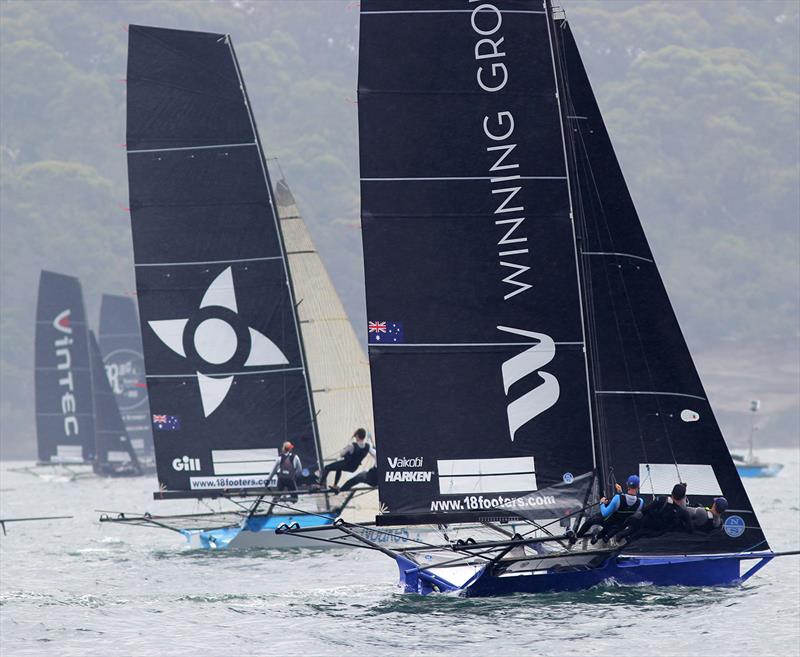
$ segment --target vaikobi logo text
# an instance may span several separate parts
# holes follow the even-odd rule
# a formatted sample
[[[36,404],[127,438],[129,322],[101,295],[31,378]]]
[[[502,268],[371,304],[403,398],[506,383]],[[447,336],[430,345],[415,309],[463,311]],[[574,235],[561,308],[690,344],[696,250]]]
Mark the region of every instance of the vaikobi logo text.
[[[412,469],[421,468],[423,465],[423,457],[419,456],[414,458],[402,457],[387,457],[388,464],[392,469],[403,468],[408,468]]]

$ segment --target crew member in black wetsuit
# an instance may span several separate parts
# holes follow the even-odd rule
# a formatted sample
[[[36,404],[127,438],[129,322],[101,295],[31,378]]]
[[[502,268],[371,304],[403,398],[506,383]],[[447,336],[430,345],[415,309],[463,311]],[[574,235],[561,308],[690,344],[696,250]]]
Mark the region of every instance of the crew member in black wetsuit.
[[[728,509],[728,503],[725,497],[716,497],[710,507],[688,507],[686,511],[690,514],[692,525],[694,530],[708,533],[714,531],[722,526],[722,514]]]
[[[371,487],[376,487],[378,483],[378,473],[377,464],[368,470],[365,470],[356,474],[350,478],[343,484],[339,490],[339,492],[344,492],[349,490],[358,484],[364,484]]]
[[[294,452],[294,445],[288,441],[283,443],[281,453],[268,479],[269,482],[277,473],[277,489],[279,492],[284,491],[297,491],[297,479],[300,475],[302,471],[302,466],[299,458]],[[292,495],[287,500],[293,503],[298,499],[296,495]]]
[[[361,463],[371,451],[374,455],[374,448],[366,439],[366,431],[362,428],[358,428],[353,435],[354,440],[347,445],[340,453],[341,459],[331,463],[324,467],[320,476],[320,484],[325,488],[328,473],[332,471],[336,472],[334,483],[332,487],[334,490],[337,488],[342,472],[355,472]]]
[[[600,539],[606,541],[621,530],[630,517],[641,510],[644,504],[643,500],[638,496],[640,481],[638,475],[630,475],[626,482],[626,494],[622,493],[620,485],[616,485],[617,492],[609,502],[605,497],[600,499],[599,513],[588,517],[577,532],[569,537],[569,545],[574,545],[577,540],[585,536],[592,527],[596,525],[602,528],[590,539],[593,545]]]
[[[659,536],[670,531],[685,531],[690,533],[694,530],[691,517],[685,508],[686,502],[686,483],[679,483],[674,486],[670,496],[664,497],[657,497],[643,508],[640,514],[634,514],[628,521],[625,528],[615,536],[619,540],[631,541],[644,536],[651,537]]]

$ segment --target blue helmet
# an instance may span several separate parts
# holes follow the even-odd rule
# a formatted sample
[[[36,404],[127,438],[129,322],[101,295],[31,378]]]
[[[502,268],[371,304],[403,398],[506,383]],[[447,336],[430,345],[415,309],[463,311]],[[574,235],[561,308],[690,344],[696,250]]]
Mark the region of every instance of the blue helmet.
[[[626,485],[628,489],[633,488],[639,489],[640,485],[640,478],[636,475],[632,475],[627,478]]]
[[[713,500],[713,504],[715,505],[718,512],[722,513],[726,511],[728,507],[728,500],[724,497],[718,497]]]

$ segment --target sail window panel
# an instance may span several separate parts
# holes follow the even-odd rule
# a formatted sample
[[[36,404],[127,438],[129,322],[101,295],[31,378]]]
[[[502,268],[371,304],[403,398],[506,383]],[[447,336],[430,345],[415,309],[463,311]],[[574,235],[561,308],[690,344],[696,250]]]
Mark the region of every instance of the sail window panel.
[[[393,513],[430,512],[432,503],[440,498],[436,462],[459,459],[506,459],[535,457],[538,487],[561,481],[564,472],[582,472],[592,469],[591,445],[586,438],[589,432],[583,356],[579,350],[558,350],[552,360],[538,371],[554,376],[559,384],[558,398],[550,408],[534,408],[531,420],[522,425],[511,440],[507,410],[509,404],[544,385],[542,376],[533,376],[528,390],[513,388],[506,397],[501,370],[503,363],[521,352],[522,348],[514,347],[443,351],[411,348],[400,350],[372,347],[370,351],[374,403],[380,448],[379,473],[381,502]],[[392,459],[417,459],[418,468],[392,467]],[[434,475],[411,475],[404,481],[402,472],[418,472]]]
[[[168,148],[253,141],[253,132],[227,40],[223,35],[146,27],[132,25],[129,29],[129,51],[127,81],[128,108],[127,125],[127,144],[129,149]]]
[[[533,491],[537,489],[534,461],[533,457],[514,457],[510,458],[476,459],[437,460],[439,491],[441,495],[455,494],[521,492]]]
[[[283,266],[279,259],[228,265],[223,265],[137,268],[137,285],[140,311],[143,319],[143,340],[148,377],[173,374],[193,374],[198,371],[208,375],[220,375],[244,370],[278,368],[301,368],[301,360],[288,286],[285,281]],[[198,326],[208,319],[221,320],[235,333],[235,350],[228,361],[221,363],[208,362],[197,350],[194,338]],[[267,337],[280,351],[288,362],[260,367],[246,366],[253,346],[253,339],[250,328]],[[216,304],[200,308],[209,287],[229,269],[233,286],[228,292],[234,295],[237,311]],[[168,345],[149,321],[186,320],[182,336],[183,356]]]
[[[212,450],[212,459],[214,475],[270,474],[279,456],[279,449],[271,449],[229,450]]]
[[[519,336],[498,331],[499,325],[544,333],[557,342],[581,341],[577,284],[575,272],[570,263],[574,262],[571,227],[567,218],[551,218],[528,224],[520,234],[528,236],[528,242],[498,247],[497,243],[509,228],[495,226],[493,220],[480,217],[443,217],[432,220],[425,217],[393,220],[364,218],[365,268],[369,320],[403,322],[406,343],[467,343],[520,342]],[[513,256],[499,256],[499,250],[525,248],[530,252]],[[513,263],[527,270],[500,263]],[[503,280],[512,275],[511,283]]]
[[[592,342],[591,346],[596,359],[594,374],[598,390],[620,390],[674,392],[702,397],[706,396],[663,285],[654,265],[629,259],[591,258],[589,263]]]
[[[362,178],[444,178],[506,176],[510,175],[558,177],[566,175],[558,119],[558,107],[555,97],[538,99],[536,112],[531,109],[532,99],[528,96],[520,95],[504,98],[484,93],[467,99],[458,95],[362,94],[359,98],[359,131],[361,148],[360,169]],[[513,113],[515,128],[506,141],[494,141],[484,134],[484,117],[490,117],[489,130],[496,134],[505,134],[511,125],[504,117],[502,125],[497,120],[498,111]],[[519,164],[519,168],[490,170],[503,153],[492,151],[487,153],[486,147],[517,144],[502,164]],[[500,188],[514,184],[508,183],[494,186]],[[486,194],[492,199],[491,190],[487,187]]]
[[[687,484],[687,495],[716,496],[722,495],[722,490],[716,477],[712,466],[703,464],[643,463],[639,465],[639,476],[642,483],[642,492],[655,495],[666,495],[670,494],[674,485],[680,481]]]
[[[524,94],[556,94],[545,14],[525,13],[501,14],[500,27],[489,36],[481,35],[472,28],[472,11],[476,5],[468,3],[426,2],[400,4],[400,13],[379,13],[393,11],[390,4],[361,5],[361,38],[359,52],[359,92],[426,92],[442,98],[449,94],[496,95],[506,97]],[[476,42],[487,37],[496,41],[503,37],[503,41],[498,47],[503,57],[475,59]],[[483,31],[493,31],[499,20],[494,12],[486,11],[475,17],[475,25]],[[483,67],[482,80],[487,87],[495,87],[506,81],[501,89],[491,93],[481,89],[477,81],[478,67]],[[516,2],[518,10],[542,9],[541,5]],[[494,63],[505,65],[506,74],[491,68]],[[490,52],[490,45],[484,44],[479,52],[484,55]],[[512,9],[511,3],[504,2],[500,9]],[[462,96],[457,102],[466,104]]]
[[[50,459],[52,462],[71,463],[82,462],[84,458],[83,453],[79,445],[59,444],[56,448],[56,454]]]
[[[155,431],[158,472],[159,481],[170,490],[189,490],[189,476],[215,475],[212,450],[226,449],[239,450],[268,449],[277,450],[286,439],[293,442],[297,453],[304,465],[316,463],[316,451],[305,392],[305,380],[301,371],[286,371],[267,374],[254,373],[236,376],[225,398],[217,409],[205,418],[197,378],[149,378],[150,403],[154,413],[166,413],[180,418],[180,428],[176,430]],[[200,460],[200,470],[178,471],[171,466],[173,460],[185,457]]]
[[[510,240],[525,236],[529,243],[539,239],[549,228],[551,221],[569,222],[569,198],[566,178],[556,179],[524,179],[493,184],[488,177],[488,170],[494,160],[487,156],[482,178],[460,180],[362,180],[361,191],[362,212],[365,217],[395,219],[426,217],[432,220],[440,218],[482,218],[486,224],[494,227],[494,242],[498,247],[497,252],[504,250],[499,243],[512,228],[512,224],[504,223],[495,226],[494,222],[525,216],[525,221],[509,235]],[[520,211],[494,213],[509,196],[505,208],[522,207]],[[521,189],[510,198],[511,192],[493,194],[492,189],[513,188],[517,186]],[[517,248],[510,246],[521,242],[509,242],[508,249]]]
[[[131,461],[130,454],[126,451],[109,451],[107,454],[107,461],[115,463],[127,463]]]

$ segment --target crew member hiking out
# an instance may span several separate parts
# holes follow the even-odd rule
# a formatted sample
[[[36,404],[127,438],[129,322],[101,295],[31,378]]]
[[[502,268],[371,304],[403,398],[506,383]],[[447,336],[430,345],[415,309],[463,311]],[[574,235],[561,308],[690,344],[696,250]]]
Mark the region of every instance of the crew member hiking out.
[[[577,540],[585,536],[593,526],[601,527],[594,534],[591,540],[593,545],[600,539],[606,541],[623,527],[630,517],[641,510],[644,505],[642,498],[638,496],[640,481],[638,475],[630,475],[626,482],[626,493],[623,494],[620,486],[616,485],[617,492],[610,501],[604,497],[600,499],[599,513],[589,516],[577,532],[569,537],[569,545],[574,545]]]
[[[685,531],[691,533],[694,529],[691,517],[686,508],[686,483],[679,483],[674,486],[670,496],[664,497],[657,497],[643,508],[640,513],[634,514],[628,521],[623,529],[616,536],[617,540],[625,540],[629,542],[641,537],[656,537],[671,531]]]
[[[269,482],[277,473],[277,489],[279,492],[284,491],[291,491],[293,492],[297,490],[297,479],[300,475],[302,471],[302,467],[300,459],[294,452],[294,445],[288,441],[283,443],[280,455],[268,479]],[[296,502],[298,498],[295,494],[287,498],[291,502]]]
[[[369,453],[375,454],[374,448],[366,439],[366,431],[362,428],[358,428],[351,438],[355,439],[340,451],[340,460],[331,463],[324,467],[320,476],[320,483],[324,488],[327,484],[327,474],[332,471],[336,473],[332,489],[337,489],[343,471],[344,472],[355,472]]]
[[[339,490],[339,492],[345,492],[351,489],[358,484],[364,484],[371,487],[376,487],[378,484],[378,473],[377,464],[371,468],[358,473],[351,477],[343,484]]]

